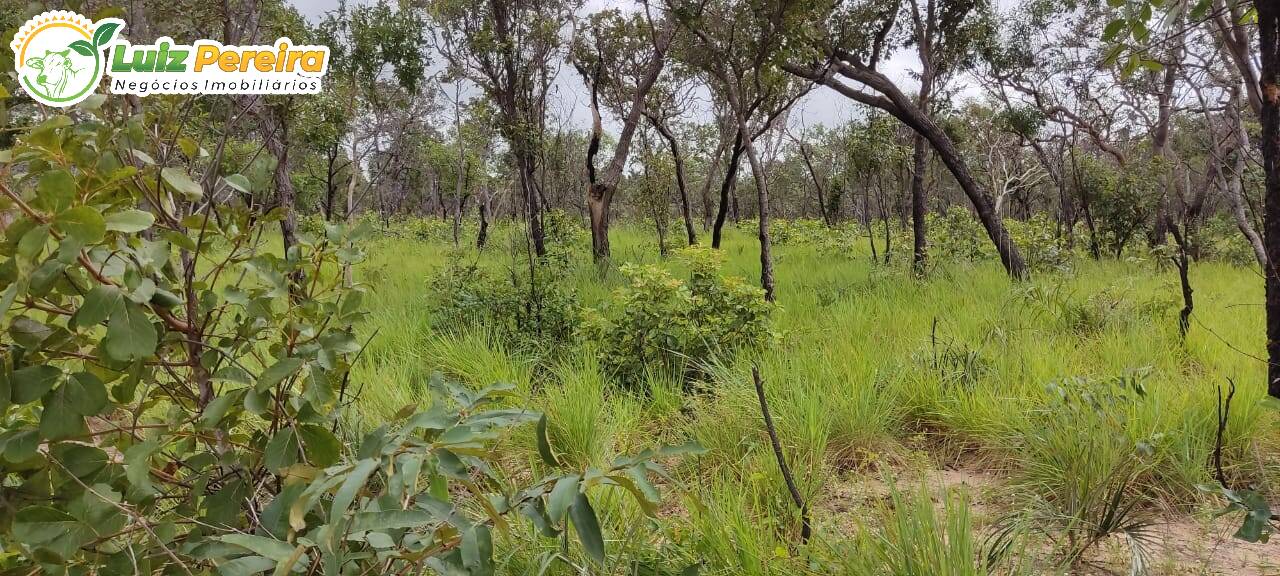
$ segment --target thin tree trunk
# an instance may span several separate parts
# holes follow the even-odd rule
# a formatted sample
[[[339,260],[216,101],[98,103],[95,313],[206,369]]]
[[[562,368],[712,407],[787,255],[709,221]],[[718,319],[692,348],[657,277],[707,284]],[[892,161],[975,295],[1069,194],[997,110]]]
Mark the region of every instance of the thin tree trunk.
[[[722,232],[728,213],[731,192],[735,186],[738,167],[743,148],[744,133],[738,129],[728,164],[726,168],[726,175],[721,185],[719,203],[713,230],[712,241],[712,247],[717,249],[721,247]]]
[[[684,159],[677,140],[666,124],[650,114],[649,117],[650,122],[667,142],[674,162],[676,181],[680,196],[682,213],[687,236],[688,245],[692,246],[698,243],[686,184]]]
[[[927,193],[924,182],[927,157],[926,142],[922,135],[917,134],[914,139],[913,166],[911,177],[912,220],[913,228],[913,268],[919,273],[925,271],[927,255]]]
[[[764,169],[760,162],[753,143],[750,138],[746,138],[743,143],[756,185],[758,208],[758,222],[759,256],[761,268],[761,286],[765,293],[765,299],[771,302],[775,301],[775,286],[771,250],[771,241],[769,233],[769,195],[766,177]],[[747,133],[747,128],[745,122],[739,119],[739,132]]]

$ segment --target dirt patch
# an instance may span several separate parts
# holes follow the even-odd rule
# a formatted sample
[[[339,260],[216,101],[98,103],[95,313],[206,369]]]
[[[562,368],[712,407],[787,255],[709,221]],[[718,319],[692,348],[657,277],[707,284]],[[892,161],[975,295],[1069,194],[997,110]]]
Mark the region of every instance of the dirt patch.
[[[902,491],[927,486],[940,509],[944,492],[959,491],[967,496],[975,530],[979,531],[1008,510],[1002,495],[1008,476],[998,472],[971,468],[907,469],[892,472],[849,474],[828,485],[813,510],[819,530],[851,537],[873,517],[869,512],[890,501],[891,487],[888,478]],[[1148,575],[1158,576],[1280,576],[1280,543],[1252,544],[1232,538],[1240,518],[1177,517],[1167,516],[1153,530],[1155,536],[1148,546]],[[1079,566],[1067,569],[1046,568],[1046,573],[1080,576],[1130,575],[1131,559],[1129,547],[1121,537],[1115,537],[1095,548]],[[1035,563],[1051,567],[1056,561],[1047,544],[1040,553],[1032,553]]]

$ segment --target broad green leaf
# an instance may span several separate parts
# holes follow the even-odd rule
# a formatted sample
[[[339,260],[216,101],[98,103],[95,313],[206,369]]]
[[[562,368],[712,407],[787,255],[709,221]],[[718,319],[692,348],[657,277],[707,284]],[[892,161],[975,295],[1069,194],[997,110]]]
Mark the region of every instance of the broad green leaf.
[[[104,238],[106,230],[106,224],[101,214],[96,210],[88,206],[78,206],[59,213],[54,219],[54,224],[68,236],[86,245],[98,243]]]
[[[483,524],[476,524],[464,533],[461,548],[463,564],[471,576],[490,576],[494,573],[493,558],[493,548],[492,535],[488,527]]]
[[[577,492],[573,503],[569,510],[569,514],[579,539],[588,555],[599,565],[603,565],[605,561],[605,552],[603,536],[594,510],[585,494]]]
[[[301,368],[304,362],[301,358],[294,358],[290,357],[281,359],[264,371],[259,377],[255,387],[257,390],[262,391],[268,390],[295,373]]]
[[[349,471],[335,495],[330,508],[329,523],[336,526],[346,513],[348,508],[354,501],[359,492],[364,486],[368,478],[379,465],[379,460],[372,458],[368,458],[360,461]]]
[[[136,233],[149,228],[154,224],[155,217],[150,213],[145,211],[133,209],[129,209],[121,211],[108,213],[104,219],[105,229],[125,233]]]
[[[580,476],[576,475],[570,475],[559,478],[556,482],[548,498],[547,512],[553,524],[559,525],[579,492]]]
[[[132,486],[141,492],[148,495],[157,493],[150,479],[150,456],[160,447],[155,441],[148,441],[131,446],[124,452],[124,459],[126,475]]]
[[[355,514],[350,528],[351,532],[415,528],[426,526],[441,521],[428,511],[410,509],[408,510],[386,510],[374,512],[360,512]]]
[[[37,365],[15,370],[12,375],[12,401],[17,404],[23,404],[35,401],[49,392],[62,376],[62,372],[58,367],[49,365]]]
[[[261,536],[249,534],[227,534],[215,537],[215,540],[241,547],[253,553],[270,559],[274,562],[282,562],[288,560],[293,554],[295,547],[287,542]]]
[[[32,350],[39,349],[44,341],[53,333],[53,329],[44,324],[25,316],[19,316],[11,322],[8,332],[15,342],[24,348]]]
[[[240,557],[221,563],[217,565],[219,576],[253,576],[275,568],[278,562],[261,556],[249,555]]]
[[[71,408],[79,414],[86,416],[96,415],[106,408],[108,401],[105,385],[99,378],[88,372],[79,372],[72,375],[63,385],[68,394]]]
[[[246,194],[250,193],[252,186],[248,179],[241,174],[237,173],[225,177],[224,182],[233,189]]]
[[[72,318],[70,323],[73,328],[91,326],[102,322],[108,319],[113,311],[121,304],[122,295],[119,289],[115,286],[99,284],[95,286],[86,294],[83,302]]]
[[[342,444],[329,429],[313,424],[305,424],[298,427],[297,433],[302,445],[303,452],[311,465],[319,467],[328,467],[338,462],[341,456]]]
[[[32,547],[48,550],[63,558],[70,558],[78,548],[92,538],[92,531],[87,529],[80,521],[66,512],[47,506],[28,506],[20,509],[14,517],[12,527],[12,536],[14,540]]]
[[[104,350],[110,358],[120,361],[129,361],[149,358],[155,351],[158,335],[145,310],[134,302],[123,300],[111,314],[106,335],[102,343]]]
[[[169,187],[189,201],[199,201],[203,195],[203,191],[200,185],[191,179],[187,173],[179,168],[173,167],[165,167],[161,169],[161,177]]]
[[[44,396],[42,400],[43,408],[40,421],[40,433],[42,438],[49,440],[56,440],[73,437],[87,433],[84,418],[73,406],[71,395],[72,391],[64,384]]]
[[[68,208],[76,196],[77,188],[74,176],[68,171],[59,169],[43,173],[37,184],[38,204],[52,213],[58,213]]]
[[[113,22],[107,22],[99,25],[95,28],[93,36],[93,45],[99,49],[110,43],[114,38],[120,24]]]
[[[292,427],[285,427],[275,432],[265,447],[263,465],[273,472],[279,474],[284,469],[298,462],[298,438]]]

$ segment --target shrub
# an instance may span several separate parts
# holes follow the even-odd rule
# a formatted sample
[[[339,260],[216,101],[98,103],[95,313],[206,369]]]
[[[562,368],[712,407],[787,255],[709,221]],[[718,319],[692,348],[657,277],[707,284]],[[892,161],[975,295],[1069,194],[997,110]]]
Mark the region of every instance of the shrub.
[[[628,284],[616,290],[610,302],[586,312],[582,330],[583,338],[597,345],[605,368],[625,386],[634,387],[646,381],[647,371],[658,370],[685,375],[687,382],[701,374],[701,365],[713,356],[761,346],[771,338],[770,315],[775,306],[764,300],[762,290],[746,283],[741,278],[720,275],[720,253],[709,249],[691,247],[678,250],[677,255],[689,268],[688,281],[675,278],[669,271],[657,266],[627,264],[620,269]]]
[[[561,281],[568,264],[551,258],[534,267],[531,279],[528,270],[511,269],[500,276],[474,262],[454,261],[429,282],[429,290],[435,297],[430,317],[445,330],[480,326],[491,330],[494,335],[527,349],[554,350],[573,342],[579,311],[576,294]]]
[[[476,391],[435,380],[425,413],[402,412],[397,425],[372,430],[352,452],[336,433],[358,383],[348,387],[349,369],[362,348],[352,329],[363,315],[363,288],[346,282],[343,270],[361,261],[361,229],[325,224],[321,235],[300,234],[282,253],[265,238],[278,239],[282,211],[256,216],[235,193],[244,176],[218,175],[180,125],[143,126],[144,117],[174,122],[183,115],[167,108],[183,100],[158,98],[149,114],[129,116],[123,99],[98,98],[46,121],[20,135],[14,148],[0,151],[0,161],[18,176],[0,181],[0,211],[19,213],[0,244],[0,317],[10,336],[0,348],[0,572],[98,574],[316,572],[350,574],[375,571],[492,574],[494,529],[523,514],[547,537],[565,533],[570,522],[587,557],[602,564],[605,546],[587,491],[600,484],[625,487],[649,514],[655,509],[651,459],[680,452],[671,449],[618,459],[607,470],[565,470],[546,439],[546,421],[540,420],[538,450],[551,473],[515,491],[493,474],[488,444],[503,428],[539,419],[527,410],[492,408],[509,386]],[[186,152],[187,164],[165,149],[174,137]]]

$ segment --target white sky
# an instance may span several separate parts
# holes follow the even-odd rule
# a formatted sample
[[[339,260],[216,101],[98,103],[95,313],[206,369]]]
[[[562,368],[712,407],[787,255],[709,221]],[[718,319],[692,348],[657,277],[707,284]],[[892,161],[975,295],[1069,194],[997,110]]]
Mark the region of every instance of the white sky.
[[[866,108],[825,87],[818,87],[800,100],[790,114],[789,123],[793,126],[823,124],[831,127],[862,115]],[[580,77],[566,64],[556,79],[550,105],[551,109],[558,113],[567,114],[572,125],[582,128],[589,128],[591,119],[587,93]],[[898,51],[880,65],[880,70],[896,82],[907,93],[913,93],[918,85],[910,73],[919,69],[919,61],[914,52],[908,49]],[[308,19],[315,22],[326,12],[337,9],[340,0],[288,0]],[[981,89],[973,82],[963,77],[952,80],[951,86],[957,89],[957,99],[973,98],[981,95]],[[605,8],[634,6],[634,0],[587,0],[583,12],[588,14]],[[1004,7],[1013,4],[1012,0],[996,0],[997,6]],[[369,0],[348,0],[348,6],[369,3]],[[616,132],[616,119],[606,117],[606,122]],[[704,111],[699,119],[706,120],[710,115]]]

